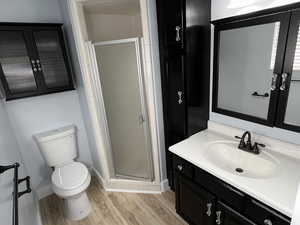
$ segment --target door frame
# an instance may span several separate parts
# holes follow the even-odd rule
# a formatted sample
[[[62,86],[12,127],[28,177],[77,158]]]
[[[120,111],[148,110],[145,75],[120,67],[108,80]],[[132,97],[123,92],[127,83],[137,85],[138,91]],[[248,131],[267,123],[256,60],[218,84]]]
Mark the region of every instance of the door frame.
[[[169,187],[166,175],[165,154],[164,135],[162,105],[162,99],[160,75],[159,55],[158,44],[156,19],[155,1],[147,0],[140,0],[140,6],[144,41],[143,50],[145,70],[144,78],[146,86],[145,91],[149,116],[149,123],[151,138],[153,163],[154,169],[154,178],[152,182],[135,181],[126,179],[116,179],[111,176],[109,157],[106,147],[103,124],[104,124],[101,112],[97,99],[99,98],[99,92],[97,92],[97,87],[90,75],[92,73],[85,43],[88,39],[83,12],[83,4],[88,0],[65,0],[67,3],[67,8],[70,18],[70,23],[74,37],[83,81],[83,91],[86,96],[85,99],[88,108],[88,112],[91,119],[91,125],[94,136],[97,159],[96,157],[98,169],[94,169],[95,174],[98,179],[106,190],[115,191],[130,191],[153,193],[159,193],[168,189]]]
[[[153,161],[151,151],[151,144],[149,126],[148,127],[149,122],[145,94],[145,87],[143,79],[143,75],[142,54],[140,46],[140,38],[132,38],[116,40],[99,42],[94,43],[89,41],[86,44],[91,57],[91,66],[94,72],[91,76],[95,82],[99,85],[99,100],[101,103],[100,107],[101,109],[103,118],[105,122],[105,133],[107,148],[109,150],[109,154],[111,164],[110,169],[111,174],[114,174],[116,178],[125,178],[137,180],[144,180],[153,181]],[[149,160],[148,161],[147,169],[149,174],[149,178],[142,178],[131,176],[122,175],[116,173],[114,165],[114,160],[112,152],[112,147],[106,111],[104,102],[103,93],[101,82],[101,70],[98,65],[98,64],[102,62],[97,62],[96,58],[95,46],[104,46],[117,44],[121,44],[124,43],[134,43],[135,46],[136,58],[138,73],[139,90],[140,96],[142,115],[145,121],[143,126],[145,138],[147,155]]]

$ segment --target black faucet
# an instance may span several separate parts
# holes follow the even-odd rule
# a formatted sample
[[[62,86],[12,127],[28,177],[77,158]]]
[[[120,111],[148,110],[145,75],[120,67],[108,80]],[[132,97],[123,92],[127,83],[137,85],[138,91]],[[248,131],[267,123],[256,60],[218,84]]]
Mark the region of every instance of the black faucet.
[[[252,146],[251,133],[248,131],[246,131],[242,136],[242,137],[235,136],[235,138],[240,139],[240,142],[238,148],[241,150],[249,152],[254,154],[258,154],[260,153],[259,146],[262,147],[266,147],[264,146],[266,145],[255,142]],[[246,136],[248,137],[247,141],[245,141]]]

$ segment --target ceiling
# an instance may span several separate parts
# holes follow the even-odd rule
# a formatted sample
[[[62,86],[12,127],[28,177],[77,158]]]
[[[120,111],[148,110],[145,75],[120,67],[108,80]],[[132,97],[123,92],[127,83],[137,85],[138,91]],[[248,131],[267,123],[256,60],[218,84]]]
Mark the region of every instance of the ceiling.
[[[124,15],[130,14],[130,15],[139,13],[140,11],[139,0],[89,0],[84,2],[84,8],[87,13],[102,14],[126,14]]]

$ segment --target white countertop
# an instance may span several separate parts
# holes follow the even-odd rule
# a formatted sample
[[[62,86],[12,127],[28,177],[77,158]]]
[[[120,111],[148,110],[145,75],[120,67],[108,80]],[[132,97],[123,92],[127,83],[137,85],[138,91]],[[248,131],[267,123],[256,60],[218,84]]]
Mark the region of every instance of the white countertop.
[[[298,188],[298,193],[296,198],[296,202],[295,204],[293,217],[291,223],[291,225],[299,225],[300,223],[300,212],[299,214],[300,210],[300,184]]]
[[[273,208],[291,218],[292,216],[297,193],[298,185],[300,182],[300,146],[283,142],[262,136],[254,135],[254,140],[267,145],[266,149],[261,151],[266,151],[273,155],[279,162],[279,168],[274,176],[259,179],[246,177],[225,171],[207,159],[203,154],[211,143],[218,141],[236,141],[238,146],[239,140],[233,138],[236,135],[240,135],[244,132],[241,130],[210,122],[207,130],[198,133],[181,142],[170,147],[169,150],[175,154],[233,186],[239,189],[245,193]]]

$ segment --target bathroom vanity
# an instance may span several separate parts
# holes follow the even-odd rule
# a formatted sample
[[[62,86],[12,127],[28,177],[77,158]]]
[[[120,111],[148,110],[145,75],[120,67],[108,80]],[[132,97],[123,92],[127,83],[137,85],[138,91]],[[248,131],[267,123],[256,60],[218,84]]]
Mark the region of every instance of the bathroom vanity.
[[[285,225],[290,224],[290,219],[293,212],[294,202],[296,197],[298,185],[300,181],[300,146],[287,143],[261,136],[254,136],[254,140],[265,144],[266,148],[260,148],[260,154],[249,153],[238,149],[239,141],[233,136],[243,134],[241,130],[218,124],[213,122],[209,122],[209,128],[192,136],[186,140],[170,147],[170,151],[174,154],[174,159],[173,163],[175,178],[176,206],[177,213],[185,219],[190,224],[199,224],[203,225],[210,224],[250,224],[273,225]]]

